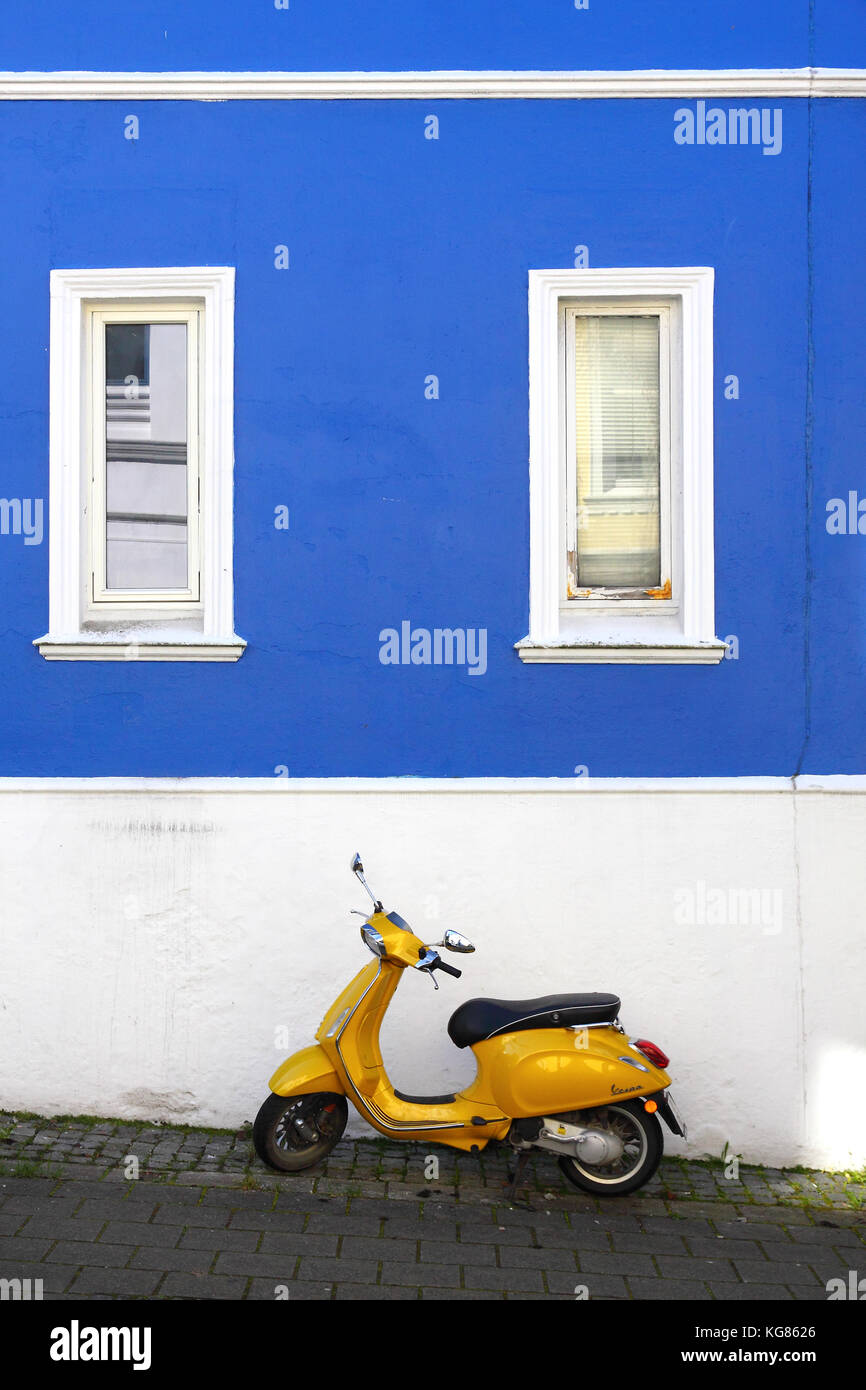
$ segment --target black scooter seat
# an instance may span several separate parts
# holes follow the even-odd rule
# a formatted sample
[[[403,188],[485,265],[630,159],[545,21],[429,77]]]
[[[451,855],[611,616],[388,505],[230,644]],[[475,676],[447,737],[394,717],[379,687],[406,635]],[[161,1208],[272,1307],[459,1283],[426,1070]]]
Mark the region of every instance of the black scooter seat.
[[[619,1013],[621,1001],[616,995],[599,993],[557,995],[525,1000],[472,999],[461,1005],[454,1013],[448,1023],[448,1033],[453,1043],[460,1049],[500,1034],[542,1028],[568,1027],[613,1022]]]

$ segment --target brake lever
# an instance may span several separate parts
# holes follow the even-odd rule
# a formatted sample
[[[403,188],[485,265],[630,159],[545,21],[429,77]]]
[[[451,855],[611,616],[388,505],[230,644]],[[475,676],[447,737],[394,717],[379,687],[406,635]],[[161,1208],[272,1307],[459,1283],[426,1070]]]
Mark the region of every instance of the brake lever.
[[[438,981],[436,980],[433,968],[438,960],[437,954],[428,947],[425,946],[413,968],[417,969],[428,974],[432,981],[435,989],[439,989]]]

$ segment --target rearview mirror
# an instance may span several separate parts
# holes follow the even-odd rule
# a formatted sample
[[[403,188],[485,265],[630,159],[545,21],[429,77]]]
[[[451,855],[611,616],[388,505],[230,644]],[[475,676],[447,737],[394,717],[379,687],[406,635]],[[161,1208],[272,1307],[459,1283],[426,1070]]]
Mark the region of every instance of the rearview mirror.
[[[475,951],[474,945],[464,936],[458,931],[449,928],[444,932],[442,944],[449,950],[460,953],[471,953]]]
[[[363,865],[359,854],[355,853],[351,862],[351,871],[355,874],[374,904],[374,912],[382,912],[382,904],[374,895],[367,884],[364,876]]]

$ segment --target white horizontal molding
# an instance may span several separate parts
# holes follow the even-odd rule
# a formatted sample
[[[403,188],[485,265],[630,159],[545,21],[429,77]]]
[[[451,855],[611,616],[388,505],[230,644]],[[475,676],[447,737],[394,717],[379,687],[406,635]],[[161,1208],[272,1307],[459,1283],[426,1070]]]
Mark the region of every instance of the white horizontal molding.
[[[125,661],[129,662],[152,661],[205,661],[236,662],[242,655],[246,645],[243,641],[225,642],[200,641],[153,643],[131,640],[123,641],[98,641],[76,640],[65,641],[48,638],[36,639],[34,644],[45,659],[51,661]]]
[[[176,796],[213,794],[274,795],[422,795],[449,794],[543,795],[640,794],[714,795],[851,794],[866,796],[866,775],[807,775],[800,776],[684,777],[493,777],[487,778],[385,777],[356,777],[294,778],[281,776],[261,777],[202,777],[180,778],[142,777],[0,777],[0,796],[35,793],[65,794],[131,794]]]
[[[0,100],[182,100],[205,101],[248,100],[562,99],[866,97],[866,69],[803,68],[594,71],[494,71],[480,70],[379,72],[110,72],[104,71],[0,72]]]
[[[517,653],[525,664],[577,663],[590,664],[717,664],[724,658],[727,648],[723,642],[685,644],[632,644],[614,645],[578,643],[544,645],[532,643],[516,644]]]

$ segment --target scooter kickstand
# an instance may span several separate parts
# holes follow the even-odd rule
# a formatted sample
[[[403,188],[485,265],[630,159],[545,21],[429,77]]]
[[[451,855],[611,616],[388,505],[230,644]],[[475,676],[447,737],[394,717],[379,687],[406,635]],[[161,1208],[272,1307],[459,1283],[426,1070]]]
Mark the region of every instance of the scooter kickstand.
[[[506,1188],[505,1197],[513,1204],[531,1208],[528,1196],[522,1201],[518,1201],[517,1193],[531,1155],[531,1149],[527,1148],[520,1151],[513,1172],[509,1174],[509,1180]]]

